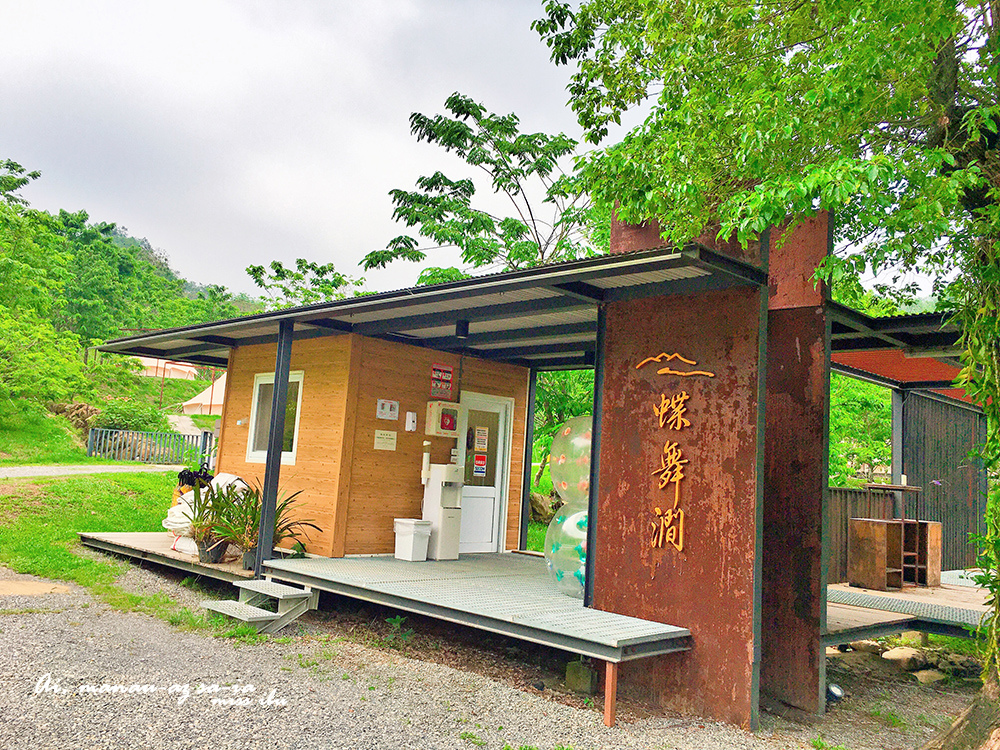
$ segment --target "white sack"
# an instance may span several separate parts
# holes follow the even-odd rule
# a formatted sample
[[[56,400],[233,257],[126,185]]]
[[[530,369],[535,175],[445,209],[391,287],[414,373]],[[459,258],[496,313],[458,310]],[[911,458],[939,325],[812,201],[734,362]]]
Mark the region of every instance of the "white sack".
[[[190,517],[192,513],[190,504],[194,498],[194,491],[192,490],[180,496],[177,504],[170,508],[166,517],[162,522],[162,526],[177,536],[190,537]],[[221,489],[238,482],[245,488],[249,489],[248,485],[235,474],[222,473],[215,476],[211,483],[212,486]]]

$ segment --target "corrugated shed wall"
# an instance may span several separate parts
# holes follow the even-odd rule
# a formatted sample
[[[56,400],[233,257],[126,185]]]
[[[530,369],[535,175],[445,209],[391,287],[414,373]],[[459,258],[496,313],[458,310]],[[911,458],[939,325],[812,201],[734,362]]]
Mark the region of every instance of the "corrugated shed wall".
[[[920,516],[923,520],[940,521],[942,525],[942,570],[972,567],[975,563],[975,550],[969,543],[969,533],[981,531],[986,502],[987,478],[980,461],[970,458],[970,450],[986,436],[986,416],[971,410],[912,392],[905,397],[903,412],[903,473],[907,475],[908,484],[921,487]],[[849,517],[890,518],[893,510],[883,494],[870,497],[865,489],[830,488],[828,511],[829,521],[829,545],[828,582],[833,583],[847,581],[847,527]],[[907,493],[906,517],[915,518],[917,511],[912,494]]]
[[[986,476],[980,461],[971,457],[970,452],[986,435],[986,416],[966,408],[911,392],[905,398],[903,408],[903,470],[909,484],[923,487],[919,502],[921,519],[942,522],[943,569],[971,567],[975,561],[975,553],[969,542],[969,534],[980,531],[986,503]],[[915,517],[914,499],[907,499],[906,517]]]

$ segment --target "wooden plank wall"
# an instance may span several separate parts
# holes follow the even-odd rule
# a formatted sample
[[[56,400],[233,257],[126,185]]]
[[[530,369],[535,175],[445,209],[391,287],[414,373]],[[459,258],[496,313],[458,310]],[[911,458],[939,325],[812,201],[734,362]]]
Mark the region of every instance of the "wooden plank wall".
[[[393,518],[420,518],[423,489],[420,473],[424,439],[432,441],[432,462],[448,463],[454,439],[426,437],[424,431],[432,364],[452,365],[457,380],[456,388],[515,399],[505,547],[516,549],[519,537],[528,369],[350,334],[297,341],[293,343],[291,369],[304,371],[296,465],[282,465],[280,487],[289,492],[302,489],[300,515],[314,520],[324,531],[311,533],[306,545],[308,552],[328,556],[387,553],[394,550]],[[274,372],[275,345],[238,347],[231,352],[225,405],[220,436],[219,470],[262,481],[264,463],[247,463],[246,454],[254,375]],[[400,401],[400,418],[396,423],[375,418],[378,398]],[[397,431],[397,451],[374,451],[375,429]],[[414,410],[418,416],[417,432],[404,432],[405,412]]]
[[[291,371],[303,370],[301,412],[295,465],[282,465],[279,486],[283,492],[303,491],[298,500],[299,517],[312,519],[323,532],[310,531],[305,544],[307,550],[315,554],[332,555],[334,550],[334,531],[341,467],[341,451],[344,435],[352,337],[345,335],[295,341],[292,348]],[[275,345],[254,345],[233,349],[230,355],[227,388],[220,438],[218,471],[236,474],[249,480],[263,481],[264,463],[247,463],[246,454],[255,374],[275,372]]]
[[[393,518],[420,518],[423,487],[419,479],[424,440],[431,440],[432,462],[447,463],[454,439],[428,437],[424,434],[427,403],[430,399],[431,366],[436,363],[453,366],[458,389],[514,398],[515,402],[506,543],[508,549],[517,548],[519,534],[521,483],[528,375],[527,369],[376,339],[356,337],[360,358],[353,455],[344,544],[345,554],[389,553],[394,549]],[[392,422],[375,418],[376,404],[378,398],[400,401],[400,420]],[[397,450],[393,452],[373,450],[375,429],[397,431]],[[406,411],[415,411],[418,416],[417,432],[405,432],[403,426]]]
[[[870,501],[867,490],[852,488],[830,488],[828,506],[829,538],[828,583],[832,584],[847,581],[848,562],[849,518],[857,518],[886,519],[891,517],[892,509],[888,502],[881,500],[876,493]]]

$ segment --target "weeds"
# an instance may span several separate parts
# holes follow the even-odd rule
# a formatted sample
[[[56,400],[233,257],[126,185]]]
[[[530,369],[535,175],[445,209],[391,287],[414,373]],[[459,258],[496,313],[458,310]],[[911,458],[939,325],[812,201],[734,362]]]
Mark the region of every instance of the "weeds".
[[[476,746],[483,746],[487,744],[486,740],[482,739],[472,732],[465,731],[459,734],[459,739],[465,740]]]
[[[894,712],[886,708],[874,708],[870,711],[870,715],[874,718],[882,721],[887,725],[894,728],[902,728],[906,726],[906,722]]]
[[[403,649],[413,637],[415,631],[411,628],[402,628],[407,618],[402,615],[395,615],[397,616],[385,618],[390,628],[389,633],[382,638],[382,645],[398,649]]]
[[[840,745],[832,746],[823,739],[821,734],[811,741],[811,746],[817,750],[847,750],[846,746]]]

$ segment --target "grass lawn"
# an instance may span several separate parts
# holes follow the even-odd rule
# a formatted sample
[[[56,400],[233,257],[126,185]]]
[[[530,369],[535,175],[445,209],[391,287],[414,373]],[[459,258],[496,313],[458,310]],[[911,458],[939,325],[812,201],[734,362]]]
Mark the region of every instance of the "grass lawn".
[[[199,429],[204,430],[214,431],[218,422],[222,417],[215,415],[201,415],[195,414],[193,415],[189,415],[192,420]]]
[[[162,531],[161,521],[170,505],[172,491],[177,481],[174,473],[84,476],[0,482],[0,564],[17,572],[72,582],[89,589],[93,595],[118,610],[141,612],[162,618],[174,625],[192,629],[209,629],[216,635],[256,642],[262,639],[251,626],[234,623],[223,617],[208,617],[181,607],[161,592],[151,595],[134,594],[121,589],[115,582],[130,564],[108,556],[96,559],[76,553],[81,549],[76,532],[123,532]]]
[[[87,457],[85,448],[72,426],[64,417],[50,414],[40,406],[33,405],[15,409],[6,405],[0,408],[0,465],[45,464],[106,464],[115,462]]]
[[[100,397],[128,397],[140,402],[150,404],[159,408],[161,404],[161,379],[136,375],[131,373],[111,381],[93,383],[99,398],[87,399],[100,407]],[[162,381],[162,408],[165,413],[180,414],[182,404],[208,387],[211,383],[206,380],[184,380],[168,378]]]
[[[124,563],[93,560],[73,553],[78,545],[77,532],[154,531],[163,529],[160,523],[170,505],[172,491],[177,481],[174,473],[77,476],[73,477],[10,481],[0,486],[0,563],[18,572],[70,581],[89,587],[111,583],[122,570]]]
[[[544,552],[544,542],[547,529],[547,525],[536,521],[529,521],[528,525],[527,540],[527,549],[531,551]]]

